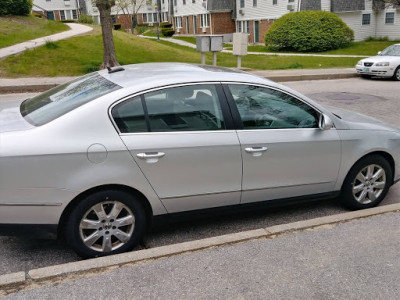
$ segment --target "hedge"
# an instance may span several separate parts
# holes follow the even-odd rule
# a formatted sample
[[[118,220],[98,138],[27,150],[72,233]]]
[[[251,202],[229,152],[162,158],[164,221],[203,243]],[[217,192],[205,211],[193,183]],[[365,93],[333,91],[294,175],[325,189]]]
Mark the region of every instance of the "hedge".
[[[296,12],[287,14],[275,21],[265,35],[265,45],[273,50],[281,50],[303,52],[309,51],[313,52],[328,51],[326,50],[336,49],[347,46],[354,40],[354,33],[336,14],[323,11],[304,11],[302,12]]]
[[[34,0],[0,0],[0,16],[9,15],[20,15],[25,16],[23,15],[28,15],[31,13],[32,5],[32,1]]]

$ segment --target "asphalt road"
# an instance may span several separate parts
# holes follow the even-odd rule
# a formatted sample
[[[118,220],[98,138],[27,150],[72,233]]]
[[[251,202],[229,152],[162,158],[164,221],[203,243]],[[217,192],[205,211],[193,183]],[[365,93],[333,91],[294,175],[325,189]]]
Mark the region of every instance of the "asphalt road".
[[[301,204],[278,208],[265,207],[248,212],[235,211],[228,214],[222,214],[215,216],[199,216],[195,218],[191,217],[168,223],[163,222],[158,224],[152,229],[143,245],[138,248],[148,248],[231,233],[298,221],[345,212],[346,210],[334,201],[330,200]],[[376,117],[400,128],[400,111],[399,107],[400,83],[388,80],[365,80],[360,78],[350,79],[315,81],[287,82],[286,85],[303,93],[322,104],[339,107],[356,111]],[[0,236],[0,275],[18,271],[27,271],[34,268],[80,260],[68,247],[54,240],[38,238],[33,235],[27,237],[7,236]],[[400,202],[400,183],[391,189],[386,199],[381,205],[396,203]],[[11,95],[0,95],[0,101],[6,103],[11,100],[22,99],[32,96],[32,94],[15,94]]]

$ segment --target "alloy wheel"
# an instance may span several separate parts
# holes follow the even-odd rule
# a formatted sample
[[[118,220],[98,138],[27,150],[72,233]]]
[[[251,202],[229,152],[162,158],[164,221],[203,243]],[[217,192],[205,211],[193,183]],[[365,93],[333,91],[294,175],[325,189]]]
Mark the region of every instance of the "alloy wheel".
[[[356,201],[362,204],[368,204],[376,200],[382,193],[386,185],[386,174],[384,169],[380,166],[375,164],[371,164],[364,168],[358,173],[353,182],[352,192],[354,197]]]

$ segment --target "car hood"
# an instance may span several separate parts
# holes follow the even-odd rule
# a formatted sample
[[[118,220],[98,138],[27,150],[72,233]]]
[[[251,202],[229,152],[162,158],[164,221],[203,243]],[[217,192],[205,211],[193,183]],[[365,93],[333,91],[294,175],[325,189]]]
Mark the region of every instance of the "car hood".
[[[400,132],[400,129],[397,128],[386,123],[371,117],[358,113],[334,107],[329,107],[328,109],[345,124],[348,129],[357,130],[380,130]]]
[[[28,123],[23,117],[20,112],[19,107],[20,106],[14,106],[10,107],[0,107],[0,133],[15,131],[25,130],[33,128],[34,126]]]
[[[369,57],[361,60],[364,62],[371,62],[375,63],[380,62],[387,62],[391,63],[392,62],[396,62],[400,61],[400,56],[372,56],[374,57]]]

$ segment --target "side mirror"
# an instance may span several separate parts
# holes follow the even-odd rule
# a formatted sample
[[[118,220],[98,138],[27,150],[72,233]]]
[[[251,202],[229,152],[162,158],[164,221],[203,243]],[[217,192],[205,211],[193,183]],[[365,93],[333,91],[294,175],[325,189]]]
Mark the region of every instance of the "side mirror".
[[[334,125],[332,121],[327,115],[323,114],[321,114],[319,120],[319,128],[322,130],[330,130],[333,126]]]
[[[383,53],[380,51],[379,50],[378,55],[381,55]]]

